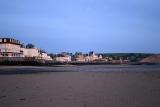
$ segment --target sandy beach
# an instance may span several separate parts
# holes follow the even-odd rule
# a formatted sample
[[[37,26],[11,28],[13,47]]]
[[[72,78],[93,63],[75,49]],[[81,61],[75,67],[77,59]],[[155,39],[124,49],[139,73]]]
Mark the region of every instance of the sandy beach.
[[[117,65],[113,66],[99,65],[95,65],[89,66],[72,66],[50,67],[34,67],[30,66],[26,67],[22,66],[21,67],[15,66],[0,66],[0,107],[160,107],[160,66],[137,66]]]

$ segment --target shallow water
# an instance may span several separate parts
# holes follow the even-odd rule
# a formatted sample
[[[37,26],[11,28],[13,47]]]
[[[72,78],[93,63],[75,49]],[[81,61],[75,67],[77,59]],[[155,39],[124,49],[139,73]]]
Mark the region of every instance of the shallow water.
[[[88,72],[86,71],[91,72],[120,72],[118,71],[129,72],[131,71],[138,72],[136,71],[141,72],[145,72],[156,71],[160,71],[160,65],[91,65],[77,66],[73,66],[67,65],[69,66],[64,65],[66,66],[55,66],[51,67],[51,66],[49,67],[45,66],[47,67],[41,66],[0,66],[0,74],[20,74],[31,73],[48,72]]]

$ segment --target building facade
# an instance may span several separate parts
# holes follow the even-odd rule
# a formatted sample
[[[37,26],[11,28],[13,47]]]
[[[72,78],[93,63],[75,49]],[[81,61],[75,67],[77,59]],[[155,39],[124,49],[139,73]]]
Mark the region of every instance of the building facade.
[[[3,57],[3,56],[6,57],[22,57],[23,55],[22,51],[21,50],[21,45],[20,41],[10,38],[0,38],[0,56]]]
[[[47,53],[42,53],[41,56],[42,59],[47,60],[53,60],[50,56],[49,57]]]
[[[70,62],[71,60],[71,56],[67,53],[62,52],[62,53],[56,55],[55,61],[56,60],[58,62]]]
[[[23,52],[23,56],[26,57],[40,57],[40,54],[38,49],[36,48],[21,48],[22,52]]]

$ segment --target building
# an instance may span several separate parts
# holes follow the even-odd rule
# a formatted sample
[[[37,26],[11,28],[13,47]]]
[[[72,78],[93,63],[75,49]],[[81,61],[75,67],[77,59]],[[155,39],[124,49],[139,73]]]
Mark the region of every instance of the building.
[[[10,38],[0,38],[0,56],[3,57],[22,57],[23,56],[23,52],[21,50],[21,45],[20,41]]]
[[[90,53],[89,51],[89,55],[85,57],[85,59],[87,62],[91,62],[97,60],[102,59],[102,56],[101,55],[97,56],[99,55],[95,55],[95,54],[92,50]]]
[[[73,60],[79,62],[90,62],[94,61],[101,60],[103,59],[102,55],[94,55],[96,54],[92,51],[90,52],[88,53],[90,54],[84,54],[81,52],[76,52],[74,57]]]
[[[63,52],[64,53],[57,54],[55,60],[58,62],[70,62],[71,61],[71,57],[70,54]]]
[[[35,47],[33,48],[21,48],[21,49],[23,53],[23,57],[33,57],[38,59],[51,60],[53,59],[49,56],[48,55],[47,53],[39,51],[41,50]]]
[[[84,55],[77,55],[75,59],[77,60],[75,61],[81,62],[85,62],[86,61]]]
[[[41,53],[41,58],[45,60],[54,60],[46,53]]]
[[[23,57],[40,57],[40,54],[38,48],[21,48],[21,50],[23,53]]]
[[[82,52],[76,52],[74,58],[75,61],[80,62],[85,62],[85,58]]]
[[[38,59],[51,60],[53,59],[51,57],[47,55],[47,53],[42,52],[41,53],[39,49],[35,47],[33,48],[27,48],[23,47],[21,43],[20,42],[20,41],[10,38],[0,38],[0,57],[33,57]]]

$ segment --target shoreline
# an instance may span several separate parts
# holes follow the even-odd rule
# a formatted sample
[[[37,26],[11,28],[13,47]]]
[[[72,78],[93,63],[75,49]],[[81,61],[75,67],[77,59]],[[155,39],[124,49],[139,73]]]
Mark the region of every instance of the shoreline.
[[[149,65],[151,66],[145,65],[56,65],[54,66],[0,66],[0,75],[6,75],[23,74],[27,74],[40,73],[44,73],[61,72],[152,72],[150,71],[159,72],[160,70],[160,65]]]
[[[53,62],[38,61],[0,61],[0,66],[6,66],[4,65],[9,66],[18,66],[16,65],[21,66],[55,66],[59,65],[59,66],[63,65],[62,66],[66,65],[70,66],[69,65],[71,66],[76,65],[160,65],[160,63],[150,62],[151,63],[147,62],[134,62],[124,63],[120,63],[104,62],[55,62],[51,61]]]

